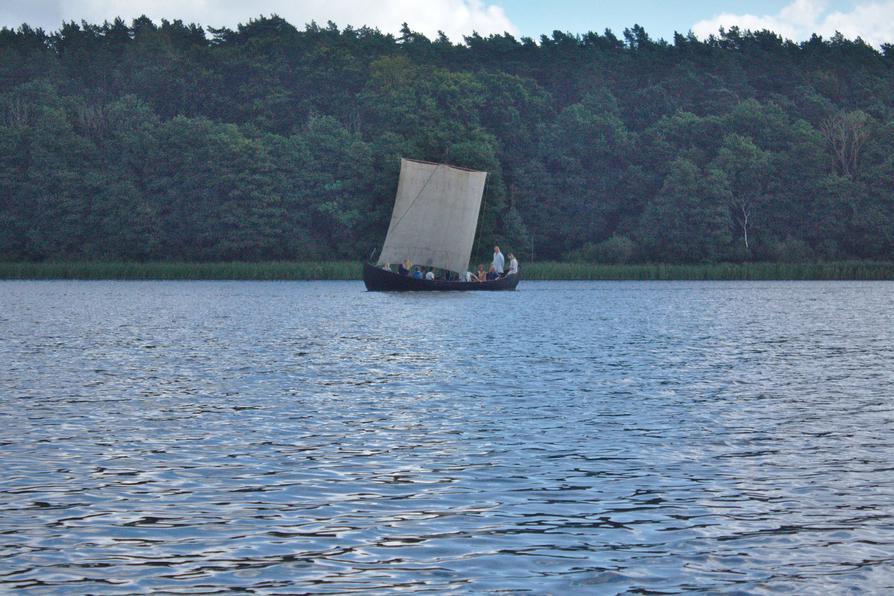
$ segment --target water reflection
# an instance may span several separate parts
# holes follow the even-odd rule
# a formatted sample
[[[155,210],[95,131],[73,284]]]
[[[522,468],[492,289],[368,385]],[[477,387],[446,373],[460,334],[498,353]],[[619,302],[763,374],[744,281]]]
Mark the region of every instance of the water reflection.
[[[853,587],[882,592],[893,584],[894,447],[892,443],[894,344],[890,283],[529,283],[523,291],[501,296],[403,296],[367,293],[353,283],[217,283],[5,282],[0,288],[0,443],[4,473],[0,480],[0,587],[83,592],[185,591],[239,588],[273,592],[405,589],[578,591],[585,590],[833,590]]]

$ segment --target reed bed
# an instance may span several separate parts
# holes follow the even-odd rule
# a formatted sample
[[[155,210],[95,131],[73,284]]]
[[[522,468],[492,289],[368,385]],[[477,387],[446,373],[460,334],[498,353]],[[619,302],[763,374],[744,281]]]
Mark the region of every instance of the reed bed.
[[[146,263],[130,262],[0,262],[0,279],[155,280],[360,280],[362,273],[361,263],[354,261],[331,261],[327,262],[153,262]],[[729,263],[696,265],[632,264],[628,265],[549,262],[522,264],[523,279],[528,280],[894,280],[894,262],[847,261],[818,263]]]
[[[549,262],[529,264],[523,268],[524,278],[530,280],[894,280],[894,262],[847,261],[843,262],[802,263],[727,263],[696,265],[636,264],[623,265],[607,264]]]
[[[110,262],[82,262],[0,263],[0,279],[47,279],[124,280],[356,280],[362,277],[362,268],[360,262],[332,261],[328,262]]]

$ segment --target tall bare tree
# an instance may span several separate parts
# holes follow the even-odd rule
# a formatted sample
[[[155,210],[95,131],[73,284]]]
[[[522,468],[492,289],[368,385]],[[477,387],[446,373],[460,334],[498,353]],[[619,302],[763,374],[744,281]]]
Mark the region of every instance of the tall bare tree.
[[[841,111],[826,119],[821,126],[821,130],[834,154],[839,171],[842,175],[852,178],[856,177],[857,173],[860,151],[870,136],[870,117],[864,112],[859,110],[850,112]]]
[[[723,175],[717,179],[726,181],[729,191],[727,195],[732,218],[741,231],[746,253],[750,251],[749,232],[753,225],[755,209],[767,200],[766,189],[769,173],[770,155],[757,146],[751,138],[737,134],[730,134],[724,137],[722,146],[711,166]]]

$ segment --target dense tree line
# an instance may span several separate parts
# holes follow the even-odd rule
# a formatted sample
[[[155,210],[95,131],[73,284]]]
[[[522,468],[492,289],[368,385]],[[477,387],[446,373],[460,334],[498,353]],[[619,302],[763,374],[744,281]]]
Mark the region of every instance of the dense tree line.
[[[875,47],[839,36],[793,44],[770,32],[726,31],[705,41],[677,34],[672,41],[654,40],[641,28],[577,36],[558,32],[540,39],[472,35],[457,45],[442,35],[432,40],[405,27],[398,37],[373,30],[310,25],[301,31],[275,15],[228,30],[143,18],[100,25],[68,23],[51,35],[25,26],[0,31],[0,260],[86,259],[185,260],[359,258],[383,241],[396,187],[400,156],[450,163],[490,171],[480,225],[483,242],[502,241],[525,259],[581,258],[609,262],[689,262],[863,258],[894,259],[894,46]]]

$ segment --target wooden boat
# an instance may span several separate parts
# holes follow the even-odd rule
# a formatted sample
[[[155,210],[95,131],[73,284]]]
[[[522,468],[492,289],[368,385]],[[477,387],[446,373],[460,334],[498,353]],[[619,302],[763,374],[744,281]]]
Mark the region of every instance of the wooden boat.
[[[440,279],[431,280],[417,279],[410,276],[401,275],[364,262],[363,278],[368,291],[498,291],[515,290],[520,278],[519,274],[510,275],[492,281],[476,282],[451,281]]]
[[[473,282],[416,279],[393,272],[388,264],[398,264],[408,260],[415,266],[453,272],[461,279],[467,271],[477,228],[480,209],[487,173],[449,165],[408,159],[402,160],[396,199],[384,245],[376,263],[364,262],[363,279],[368,291],[492,291],[515,290],[521,277],[516,273],[493,281]]]

